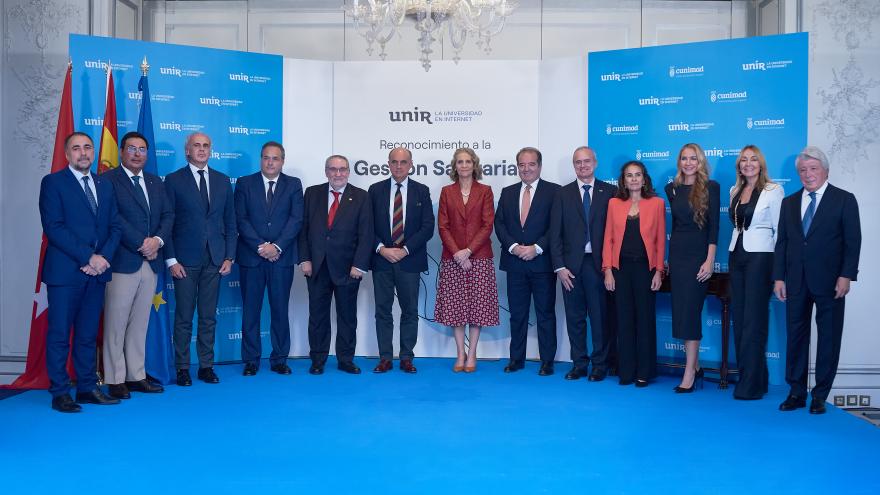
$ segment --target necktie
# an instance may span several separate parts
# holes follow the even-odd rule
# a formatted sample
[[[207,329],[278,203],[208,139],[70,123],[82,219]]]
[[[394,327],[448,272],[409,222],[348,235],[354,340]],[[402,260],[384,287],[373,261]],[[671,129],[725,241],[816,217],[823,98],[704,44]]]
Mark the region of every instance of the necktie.
[[[335,191],[331,191],[334,197],[333,201],[330,207],[328,214],[327,224],[328,228],[332,227],[339,205],[339,198],[341,193]]]
[[[131,176],[135,189],[135,193],[139,199],[143,200],[144,204],[149,208],[149,204],[146,196],[143,190],[140,185],[140,181],[141,177],[136,175]]]
[[[275,181],[268,181],[268,185],[269,185],[266,199],[267,209],[267,210],[271,210],[272,204],[274,197],[274,187]]]
[[[586,243],[590,243],[591,236],[590,235],[590,227],[589,223],[590,217],[590,210],[591,200],[589,192],[591,188],[591,185],[586,185],[582,186],[584,191],[583,198],[583,208],[585,220],[585,225]]]
[[[93,214],[97,214],[97,204],[96,199],[89,185],[89,176],[83,176],[81,180],[82,180],[84,187],[84,191],[91,210]]]
[[[199,177],[199,185],[201,200],[205,209],[206,213],[209,209],[209,199],[207,183],[205,176],[205,170],[198,170]]]
[[[805,213],[802,222],[803,226],[803,230],[805,237],[808,232],[813,218],[815,213],[816,205],[816,193],[811,191],[808,195],[810,196],[810,202]]]
[[[401,183],[396,183],[397,188],[394,197],[392,224],[392,244],[396,247],[401,247],[403,243],[404,237],[403,212],[403,206],[401,188]]]
[[[525,190],[523,191],[521,204],[520,209],[520,220],[521,226],[524,226],[529,213],[531,198],[531,185],[526,185]]]

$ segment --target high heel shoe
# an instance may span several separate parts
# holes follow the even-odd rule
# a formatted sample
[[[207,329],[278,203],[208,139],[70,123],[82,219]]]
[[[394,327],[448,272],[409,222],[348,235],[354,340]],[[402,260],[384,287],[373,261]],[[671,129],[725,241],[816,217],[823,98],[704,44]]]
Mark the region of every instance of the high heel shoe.
[[[472,373],[476,371],[476,364],[473,366],[465,366],[463,367],[463,371],[466,373]]]
[[[464,371],[465,371],[465,367],[462,363],[462,365],[455,364],[452,369],[454,371],[452,372],[458,373]]]
[[[699,381],[700,389],[704,388],[703,387],[704,374],[704,370],[705,369],[701,368],[695,372],[694,380],[691,386],[686,388],[679,386],[674,387],[674,392],[678,394],[683,393],[690,393],[694,392],[696,387],[697,381]]]

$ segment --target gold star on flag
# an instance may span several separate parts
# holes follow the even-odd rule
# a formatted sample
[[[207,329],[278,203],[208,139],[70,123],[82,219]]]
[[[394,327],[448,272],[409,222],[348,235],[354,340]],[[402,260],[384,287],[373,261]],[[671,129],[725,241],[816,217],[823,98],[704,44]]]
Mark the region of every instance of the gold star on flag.
[[[154,310],[158,312],[160,306],[164,304],[166,304],[166,300],[163,299],[163,291],[161,291],[157,293],[153,296],[152,303]]]

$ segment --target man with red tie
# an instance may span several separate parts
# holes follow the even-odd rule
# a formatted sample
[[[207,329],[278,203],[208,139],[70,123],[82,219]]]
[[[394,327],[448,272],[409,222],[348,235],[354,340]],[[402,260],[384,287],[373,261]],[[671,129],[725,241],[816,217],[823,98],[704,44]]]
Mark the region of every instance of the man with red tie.
[[[304,218],[299,240],[300,267],[306,277],[309,294],[309,312],[308,335],[312,364],[308,372],[314,375],[322,374],[329,350],[331,336],[330,313],[331,297],[335,297],[337,321],[336,352],[339,370],[356,375],[362,371],[353,361],[356,344],[357,314],[357,295],[361,279],[369,267],[374,237],[371,206],[367,192],[348,183],[350,168],[347,157],[333,154],[325,160],[325,173],[329,182],[307,188],[304,197]]]

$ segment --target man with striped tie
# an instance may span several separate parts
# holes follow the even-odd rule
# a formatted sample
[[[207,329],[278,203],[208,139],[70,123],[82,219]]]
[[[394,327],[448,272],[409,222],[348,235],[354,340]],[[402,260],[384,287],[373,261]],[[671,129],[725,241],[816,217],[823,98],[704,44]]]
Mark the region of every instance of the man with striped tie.
[[[400,369],[408,373],[417,373],[413,361],[418,331],[418,308],[420,273],[427,270],[426,243],[434,234],[434,215],[429,189],[424,185],[407,177],[413,167],[410,149],[396,148],[389,153],[388,164],[391,178],[374,183],[368,190],[372,206],[375,237],[372,267],[375,302],[376,329],[380,358],[380,363],[374,368],[373,373],[385,373],[393,368],[393,324],[392,309],[395,293],[401,310],[400,327]]]

